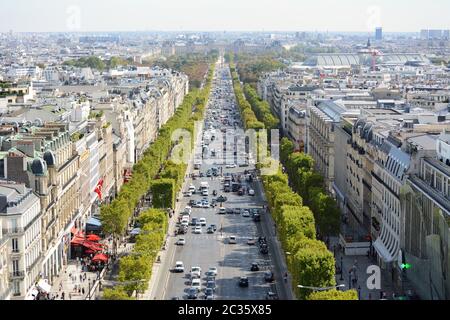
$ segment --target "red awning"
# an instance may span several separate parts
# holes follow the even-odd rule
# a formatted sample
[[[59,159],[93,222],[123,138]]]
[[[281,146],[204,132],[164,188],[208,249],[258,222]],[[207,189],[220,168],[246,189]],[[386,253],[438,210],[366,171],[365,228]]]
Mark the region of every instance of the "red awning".
[[[84,237],[75,236],[71,241],[71,244],[76,245],[83,245],[83,244],[85,241]]]
[[[97,254],[97,255],[93,257],[92,262],[107,262],[108,260],[108,256],[104,254]]]
[[[93,242],[99,241],[102,239],[97,235],[93,234],[89,234],[91,235],[87,235],[86,239],[90,241],[95,241]]]
[[[71,233],[75,235],[78,233],[78,229],[74,227],[71,228]]]

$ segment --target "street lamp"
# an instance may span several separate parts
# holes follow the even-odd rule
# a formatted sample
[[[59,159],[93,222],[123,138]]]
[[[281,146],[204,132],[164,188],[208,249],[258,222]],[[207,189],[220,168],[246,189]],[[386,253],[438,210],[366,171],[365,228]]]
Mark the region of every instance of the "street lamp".
[[[333,289],[343,288],[347,285],[344,284],[342,284],[340,285],[328,287],[314,287],[299,285],[296,287],[303,289],[310,289],[314,291],[325,291]]]
[[[341,271],[341,275],[340,280],[343,281],[344,280],[343,275],[343,259],[342,255],[340,259],[341,263],[341,269],[340,267]]]

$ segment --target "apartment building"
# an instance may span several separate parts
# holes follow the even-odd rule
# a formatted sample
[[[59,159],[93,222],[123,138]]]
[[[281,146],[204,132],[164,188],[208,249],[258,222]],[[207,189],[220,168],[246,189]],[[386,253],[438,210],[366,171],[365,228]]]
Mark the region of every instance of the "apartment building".
[[[403,261],[411,265],[411,269],[406,271],[405,275],[413,284],[423,298],[433,300],[439,299],[446,300],[450,299],[450,282],[449,278],[450,268],[449,244],[450,206],[450,136],[447,132],[434,138],[434,157],[430,154],[420,159],[417,164],[417,172],[409,176],[407,182],[402,191],[402,207],[404,230],[402,237],[401,247]],[[416,144],[412,144],[411,148],[414,153],[420,151]]]
[[[67,124],[48,123],[41,127],[24,128],[22,132],[3,141],[2,149],[9,152],[7,159],[7,179],[22,183],[33,190],[40,200],[42,215],[41,231],[42,237],[42,276],[50,281],[59,273],[63,265],[67,263],[70,247],[71,229],[74,225],[75,220],[81,215],[80,206],[81,195],[78,175],[79,167],[79,156],[73,149]]]
[[[23,184],[7,183],[0,183],[0,220],[2,220],[2,237],[8,237],[7,251],[9,268],[9,280],[12,291],[11,291],[10,299],[24,299],[28,297],[33,286],[40,276],[42,256],[41,227],[41,217],[42,213],[39,199],[32,191]],[[2,283],[3,288],[6,283]]]
[[[12,286],[10,282],[9,262],[10,258],[9,245],[9,237],[5,234],[3,236],[3,221],[4,220],[0,219],[0,300],[10,300],[12,295]]]

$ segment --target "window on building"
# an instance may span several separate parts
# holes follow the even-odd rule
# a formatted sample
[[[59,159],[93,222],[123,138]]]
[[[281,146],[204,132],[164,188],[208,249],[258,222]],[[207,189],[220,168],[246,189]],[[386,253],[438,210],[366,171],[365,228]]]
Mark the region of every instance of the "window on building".
[[[13,292],[14,296],[20,296],[21,294],[20,289],[20,285],[19,281],[13,281]]]
[[[12,270],[14,274],[17,274],[19,271],[19,260],[12,260],[12,269],[14,270]]]
[[[14,253],[18,253],[19,251],[18,238],[12,238],[11,241],[12,246],[12,250]]]

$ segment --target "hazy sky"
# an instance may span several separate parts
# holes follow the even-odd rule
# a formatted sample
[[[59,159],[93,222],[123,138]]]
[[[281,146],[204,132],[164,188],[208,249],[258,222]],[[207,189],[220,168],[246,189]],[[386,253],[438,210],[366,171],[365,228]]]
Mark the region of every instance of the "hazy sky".
[[[30,31],[42,32],[49,31],[139,31],[164,30],[173,31],[177,30],[232,31],[240,30],[251,31],[368,31],[381,24],[386,32],[407,31],[417,32],[423,28],[431,28],[450,29],[450,0],[264,0],[13,0],[1,0],[0,21],[0,32],[12,30],[17,32]]]

